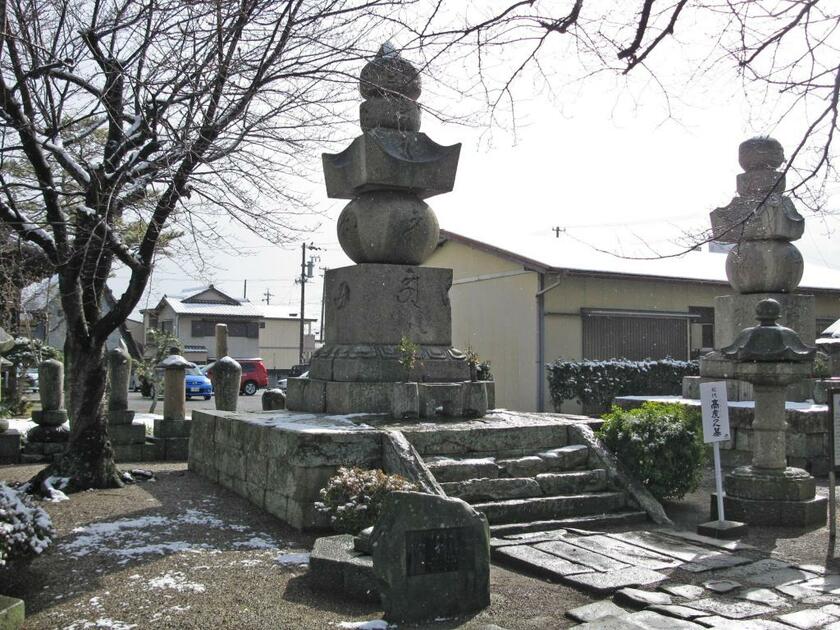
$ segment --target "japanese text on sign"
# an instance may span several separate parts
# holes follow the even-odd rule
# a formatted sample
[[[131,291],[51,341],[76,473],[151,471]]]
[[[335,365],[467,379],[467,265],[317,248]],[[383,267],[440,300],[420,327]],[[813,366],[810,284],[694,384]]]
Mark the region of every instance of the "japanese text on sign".
[[[726,441],[730,439],[730,432],[728,410],[728,403],[725,382],[707,382],[700,385],[703,432],[703,438],[706,443]]]

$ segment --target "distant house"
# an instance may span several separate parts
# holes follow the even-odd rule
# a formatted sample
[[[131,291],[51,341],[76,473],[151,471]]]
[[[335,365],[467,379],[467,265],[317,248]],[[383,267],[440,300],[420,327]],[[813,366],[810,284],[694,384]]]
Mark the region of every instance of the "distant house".
[[[714,297],[732,292],[725,278],[725,254],[695,251],[678,258],[635,260],[604,254],[566,239],[558,240],[554,234],[517,236],[509,231],[482,240],[442,230],[439,246],[425,265],[454,269],[451,297],[454,345],[463,350],[471,349],[484,359],[490,359],[496,380],[496,403],[501,407],[525,411],[552,409],[544,365],[558,359],[661,358],[692,359],[715,346]],[[816,331],[822,330],[840,317],[840,272],[806,263],[801,292],[815,295]]]
[[[247,300],[234,298],[211,285],[206,287],[190,290],[179,296],[164,296],[155,308],[142,311],[144,316],[144,328],[147,334],[152,329],[167,331],[175,335],[184,344],[184,355],[188,360],[201,364],[215,360],[215,325],[221,322],[228,325],[228,352],[235,358],[262,358],[269,370],[286,370],[299,362],[299,319],[278,307],[254,304]],[[314,338],[308,330],[314,320],[306,319],[305,326],[304,352],[314,352]]]
[[[66,335],[66,323],[58,291],[58,281],[56,276],[24,287],[21,297],[23,327],[28,329],[29,336],[59,349],[63,349]],[[128,319],[109,336],[106,345],[109,349],[118,346],[121,340],[126,346],[131,356],[138,360],[143,354],[143,322]],[[106,286],[101,307],[104,312],[108,312],[117,300]]]

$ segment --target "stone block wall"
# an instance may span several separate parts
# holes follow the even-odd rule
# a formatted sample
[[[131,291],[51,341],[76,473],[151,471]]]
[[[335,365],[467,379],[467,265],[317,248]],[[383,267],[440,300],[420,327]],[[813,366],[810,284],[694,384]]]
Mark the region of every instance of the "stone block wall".
[[[830,466],[829,433],[831,426],[827,405],[788,405],[786,413],[787,428],[786,435],[786,452],[788,465],[804,469],[816,476],[823,476],[827,474]],[[733,439],[720,443],[722,466],[732,467],[751,464],[752,458],[753,433],[752,426],[754,410],[751,406],[729,404],[730,427]],[[617,398],[615,402],[624,409],[638,408],[645,401],[639,398]],[[699,401],[670,401],[699,407]]]
[[[298,529],[320,529],[329,526],[325,516],[315,510],[313,503],[319,491],[340,466],[382,467],[382,433],[372,429],[334,429],[305,431],[291,431],[272,424],[270,415],[255,414],[244,417],[233,413],[193,411],[189,448],[189,469],[233,491]]]

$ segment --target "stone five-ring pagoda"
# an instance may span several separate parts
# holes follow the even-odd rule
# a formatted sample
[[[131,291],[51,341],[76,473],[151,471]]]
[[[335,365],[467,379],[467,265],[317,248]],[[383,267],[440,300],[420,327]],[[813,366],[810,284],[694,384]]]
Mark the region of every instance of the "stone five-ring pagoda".
[[[417,100],[422,90],[418,72],[386,43],[360,73],[360,91],[365,100],[360,104],[361,133],[344,152],[322,156],[328,197],[350,199],[337,221],[340,246],[357,265],[326,271],[325,345],[313,355],[308,379],[289,379],[287,405],[290,410],[333,413],[388,412],[399,418],[430,417],[440,413],[454,418],[483,416],[488,406],[488,383],[470,382],[470,371],[464,353],[452,347],[451,314],[448,292],[453,278],[451,269],[420,267],[436,248],[439,236],[438,219],[424,199],[453,190],[461,144],[441,147],[420,131],[421,110]]]

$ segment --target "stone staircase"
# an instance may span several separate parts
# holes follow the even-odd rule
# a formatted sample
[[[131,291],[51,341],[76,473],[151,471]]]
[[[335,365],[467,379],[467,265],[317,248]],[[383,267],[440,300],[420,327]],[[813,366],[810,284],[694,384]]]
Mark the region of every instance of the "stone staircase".
[[[591,528],[635,523],[647,520],[647,513],[639,509],[622,489],[616,487],[606,470],[598,465],[597,458],[591,457],[589,446],[581,444],[568,444],[568,432],[555,431],[548,434],[536,428],[531,431],[537,434],[529,437],[529,427],[519,427],[520,435],[505,433],[494,437],[493,432],[505,429],[491,425],[486,427],[474,426],[462,438],[438,442],[423,435],[407,435],[447,495],[463,499],[485,514],[491,526],[492,535],[497,536],[570,527]],[[486,449],[496,441],[499,449],[492,451]]]

